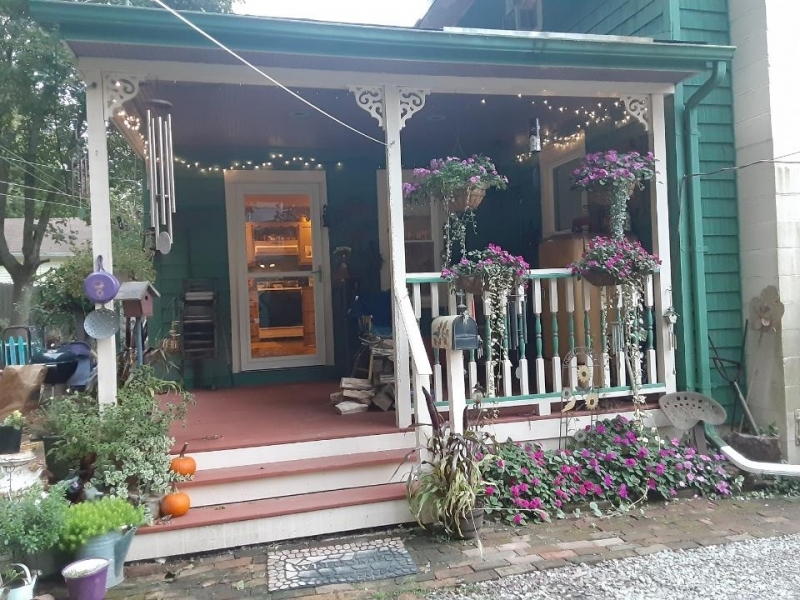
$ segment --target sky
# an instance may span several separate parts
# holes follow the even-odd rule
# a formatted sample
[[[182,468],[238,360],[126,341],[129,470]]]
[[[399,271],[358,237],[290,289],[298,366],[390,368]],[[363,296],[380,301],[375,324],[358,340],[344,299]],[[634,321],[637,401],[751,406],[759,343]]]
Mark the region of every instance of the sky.
[[[347,22],[388,25],[412,26],[423,16],[431,2],[427,0],[242,0],[234,10],[241,14]]]

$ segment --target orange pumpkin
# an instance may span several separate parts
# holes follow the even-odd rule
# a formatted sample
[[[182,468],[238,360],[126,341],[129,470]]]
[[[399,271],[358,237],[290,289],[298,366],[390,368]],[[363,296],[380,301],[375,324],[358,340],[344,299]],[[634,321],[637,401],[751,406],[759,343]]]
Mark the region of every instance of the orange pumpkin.
[[[194,475],[196,471],[196,461],[191,457],[184,456],[189,443],[185,443],[178,457],[171,460],[170,469],[174,472],[186,477],[190,477]]]
[[[180,492],[176,490],[166,495],[162,498],[160,506],[162,515],[174,517],[179,517],[187,514],[190,508],[190,496],[184,492]]]

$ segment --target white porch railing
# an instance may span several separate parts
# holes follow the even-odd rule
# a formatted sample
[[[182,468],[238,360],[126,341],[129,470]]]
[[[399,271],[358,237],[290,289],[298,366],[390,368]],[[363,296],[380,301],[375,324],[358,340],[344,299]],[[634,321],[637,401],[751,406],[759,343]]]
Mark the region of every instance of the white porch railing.
[[[615,287],[597,288],[577,278],[567,269],[529,270],[525,292],[512,300],[514,307],[494,307],[488,298],[466,297],[467,310],[478,322],[483,335],[483,358],[474,351],[465,352],[464,376],[468,397],[479,381],[479,365],[484,375],[481,382],[492,399],[503,406],[535,406],[539,415],[550,415],[550,403],[561,399],[564,377],[574,377],[574,369],[563,369],[564,359],[577,347],[590,347],[599,361],[594,385],[600,398],[622,397],[632,394],[623,352],[615,356],[611,351],[611,324],[619,320],[618,296]],[[642,394],[664,393],[670,391],[664,365],[674,363],[658,353],[673,353],[673,348],[658,348],[656,340],[664,338],[656,330],[663,325],[662,320],[655,317],[654,290],[659,289],[656,275],[648,277],[645,290],[643,323],[646,334],[642,347]],[[438,273],[416,273],[407,275],[411,307],[418,330],[426,331],[430,324],[422,321],[456,313],[456,299]],[[498,368],[491,366],[494,359],[489,324],[485,316],[498,309],[506,312],[506,335],[503,344],[505,357]],[[432,349],[432,393],[439,409],[448,407],[448,392],[443,374],[442,350]],[[422,398],[416,391],[419,373],[414,373],[415,398]]]

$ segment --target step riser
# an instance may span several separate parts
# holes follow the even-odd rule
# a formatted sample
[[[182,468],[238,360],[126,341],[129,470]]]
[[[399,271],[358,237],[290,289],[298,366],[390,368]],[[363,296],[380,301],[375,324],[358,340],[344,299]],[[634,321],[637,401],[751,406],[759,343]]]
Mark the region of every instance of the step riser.
[[[416,446],[416,431],[397,433],[303,442],[204,452],[191,453],[197,464],[198,470],[216,469],[284,461],[328,457],[340,455],[412,448]]]
[[[342,507],[299,514],[293,514],[186,529],[135,535],[127,560],[128,562],[204,552],[249,545],[321,535],[412,522],[412,518],[406,500],[391,501]]]
[[[192,507],[210,506],[270,498],[274,498],[319,492],[370,486],[404,481],[412,465],[408,463],[369,465],[355,468],[302,473],[280,476],[221,483],[198,484],[185,487],[183,491],[189,493]]]

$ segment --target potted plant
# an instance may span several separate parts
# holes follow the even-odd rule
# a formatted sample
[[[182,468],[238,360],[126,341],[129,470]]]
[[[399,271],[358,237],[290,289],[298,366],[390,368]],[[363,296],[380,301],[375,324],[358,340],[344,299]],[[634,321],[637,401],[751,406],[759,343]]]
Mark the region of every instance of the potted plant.
[[[585,156],[580,167],[574,170],[572,174],[574,186],[585,189],[591,194],[599,195],[602,199],[600,202],[609,204],[610,229],[612,237],[619,239],[623,237],[627,202],[634,189],[643,186],[643,182],[655,178],[655,156],[650,152],[644,155],[634,151],[622,153],[612,149],[604,152],[590,153]]]
[[[123,565],[134,534],[139,526],[146,522],[144,506],[134,506],[128,501],[118,497],[108,496],[97,500],[70,505],[60,537],[60,545],[63,550],[74,554],[77,559],[88,559],[97,558],[109,560],[109,565],[106,584],[108,588],[115,586],[123,580]]]
[[[499,174],[495,165],[489,157],[477,154],[465,159],[454,157],[432,159],[428,168],[414,168],[413,181],[404,184],[403,189],[404,197],[409,203],[437,201],[442,205],[448,217],[444,227],[445,246],[444,251],[444,264],[450,264],[451,248],[453,241],[458,242],[462,257],[466,252],[466,237],[467,225],[475,226],[474,211],[480,204],[489,188],[506,189],[508,181],[506,177]]]
[[[174,439],[169,432],[173,423],[184,419],[191,398],[176,383],[162,380],[155,376],[151,367],[145,366],[133,370],[117,394],[117,404],[105,407],[100,412],[96,399],[87,395],[79,395],[53,402],[45,411],[52,432],[60,438],[47,456],[56,461],[62,461],[75,468],[81,465],[86,479],[99,490],[124,498],[131,497],[141,503],[148,502],[152,495],[155,505],[174,482],[185,480],[185,476],[171,469],[171,451]]]
[[[31,573],[27,566],[23,564],[12,564],[0,573],[0,597],[4,600],[32,600],[37,577]]]
[[[513,255],[494,244],[489,244],[486,249],[470,251],[461,260],[450,266],[443,269],[441,276],[454,287],[475,294],[486,294],[491,302],[492,311],[487,315],[490,326],[491,342],[499,357],[505,359],[506,346],[503,342],[506,336],[506,309],[509,296],[515,295],[524,284],[524,278],[530,267],[523,257]]]
[[[0,498],[0,546],[8,550],[13,560],[23,563],[47,576],[56,573],[65,562],[58,552],[60,534],[66,520],[69,503],[66,497],[66,484],[55,486],[46,491],[40,483],[17,495]]]
[[[656,271],[661,263],[659,257],[648,252],[636,241],[630,241],[624,238],[612,238],[600,236],[591,239],[581,259],[569,265],[572,272],[592,284],[598,286],[618,285],[624,282],[642,278]]]
[[[484,511],[484,492],[486,485],[484,478],[484,470],[490,459],[488,449],[490,439],[480,431],[486,420],[486,412],[479,403],[464,411],[464,433],[455,433],[449,423],[443,421],[435,407],[429,393],[423,388],[428,408],[432,418],[433,430],[425,449],[427,458],[413,468],[408,475],[406,489],[410,510],[417,521],[423,528],[431,521],[440,525],[447,535],[468,539],[476,538],[483,523]]]
[[[20,452],[22,435],[22,431],[25,421],[21,412],[17,410],[6,416],[0,425],[0,454],[11,454]]]

